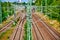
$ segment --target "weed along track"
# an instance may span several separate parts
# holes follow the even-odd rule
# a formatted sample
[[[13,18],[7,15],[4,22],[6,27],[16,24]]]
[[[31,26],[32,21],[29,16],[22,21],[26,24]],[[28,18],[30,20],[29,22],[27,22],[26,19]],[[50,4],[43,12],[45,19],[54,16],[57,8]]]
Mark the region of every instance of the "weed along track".
[[[14,20],[11,21],[3,27],[0,29],[0,33],[5,31],[6,30],[10,27],[11,27],[11,26],[14,22]],[[21,15],[18,15],[15,20],[17,20],[20,16]]]

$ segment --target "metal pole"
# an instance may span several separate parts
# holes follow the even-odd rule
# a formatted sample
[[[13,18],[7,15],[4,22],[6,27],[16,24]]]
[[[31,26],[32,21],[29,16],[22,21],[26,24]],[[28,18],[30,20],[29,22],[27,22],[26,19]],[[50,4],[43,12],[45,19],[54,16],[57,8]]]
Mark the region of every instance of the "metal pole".
[[[14,6],[13,4],[14,14],[14,22],[16,18],[16,9],[17,1]]]
[[[32,17],[31,12],[32,0],[29,0],[29,2],[27,6],[27,40],[32,40],[32,36],[31,32],[32,26]]]
[[[47,0],[45,0],[45,12],[47,15]]]
[[[9,11],[9,9],[8,6],[9,8],[8,1],[8,0],[7,1],[7,17],[6,18],[8,19],[9,12],[8,14]]]
[[[41,3],[41,12],[44,13],[45,11],[44,12],[45,8],[44,5],[45,7],[45,0],[42,0]]]
[[[41,13],[43,13],[43,9],[42,2],[41,0]]]
[[[0,23],[2,23],[2,15],[1,4],[1,0],[0,1]]]
[[[12,24],[16,25],[16,15],[17,17],[16,12],[17,1],[14,6],[14,23]]]

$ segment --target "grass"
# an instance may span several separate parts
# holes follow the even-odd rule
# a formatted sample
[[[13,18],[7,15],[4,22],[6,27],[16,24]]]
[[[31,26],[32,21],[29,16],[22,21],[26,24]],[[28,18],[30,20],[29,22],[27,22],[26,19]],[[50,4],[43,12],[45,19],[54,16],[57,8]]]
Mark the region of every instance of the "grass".
[[[4,21],[0,24],[0,28],[5,27],[3,26],[10,22],[13,18],[13,16],[11,16],[5,21]]]
[[[16,25],[18,23],[19,20],[18,19],[12,24],[11,28],[10,28],[4,32],[0,35],[0,40],[9,40],[9,39],[15,28],[16,28]],[[8,19],[9,20],[9,19]],[[6,21],[7,21],[7,20]],[[9,22],[9,21],[8,21]],[[5,24],[4,25],[5,25]]]
[[[9,40],[10,35],[12,34],[14,29],[16,28],[12,26],[12,27],[5,32],[3,32],[0,36],[0,40]]]
[[[27,29],[28,25],[27,27],[28,23],[26,22],[24,26],[24,30],[25,32],[24,36],[24,40],[27,40],[28,39],[27,34],[28,34]],[[32,33],[30,29],[30,37],[31,35],[30,40],[32,40]]]
[[[27,23],[25,23],[24,28],[24,32],[25,32],[24,36],[24,40],[27,40]]]
[[[18,21],[17,22],[15,21],[12,25],[10,29],[7,30],[0,35],[0,40],[9,40],[9,38],[13,32],[15,28]]]

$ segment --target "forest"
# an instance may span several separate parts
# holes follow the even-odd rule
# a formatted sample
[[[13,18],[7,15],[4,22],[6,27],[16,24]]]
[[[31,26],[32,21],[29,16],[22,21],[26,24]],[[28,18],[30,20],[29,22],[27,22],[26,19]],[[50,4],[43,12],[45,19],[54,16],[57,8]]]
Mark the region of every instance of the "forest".
[[[60,0],[51,0],[53,1],[49,0],[36,0],[35,5],[37,6],[41,6],[42,4],[43,10],[44,15],[45,13],[46,12],[47,12],[46,15],[48,15],[49,18],[52,19],[58,20],[60,23]],[[46,7],[43,7],[44,6]],[[47,10],[48,11],[46,11],[46,10]]]
[[[14,14],[14,10],[11,4],[13,3],[7,2],[1,2],[1,4],[2,8],[1,6],[2,14],[2,21],[6,20],[7,18],[13,14]]]

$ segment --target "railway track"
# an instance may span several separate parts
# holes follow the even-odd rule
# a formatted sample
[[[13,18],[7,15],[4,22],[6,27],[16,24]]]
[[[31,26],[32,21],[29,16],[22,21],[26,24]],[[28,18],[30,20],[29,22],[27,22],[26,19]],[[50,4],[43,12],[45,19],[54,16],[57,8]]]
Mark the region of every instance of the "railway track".
[[[43,21],[41,22],[46,26],[47,24],[48,27],[46,28],[50,28],[53,32],[54,31],[55,34],[60,37],[60,33],[59,33],[49,25],[46,23],[41,19],[39,19]],[[40,18],[42,17],[37,17]],[[38,16],[38,15],[37,14],[37,16]]]
[[[11,27],[12,23],[13,25],[14,20],[11,20],[10,22],[0,29],[0,33],[5,31],[6,30],[10,27]],[[19,13],[15,20],[19,18],[20,17]]]
[[[10,21],[10,22],[0,29],[0,33],[4,31],[9,27],[10,27],[13,22],[14,21]]]
[[[32,31],[34,39],[32,40],[43,40],[43,38],[38,28],[37,26],[36,28],[36,26],[33,21],[32,27]]]
[[[14,31],[10,38],[10,40],[23,40],[24,31],[23,27],[25,19],[26,21],[26,16],[22,18],[19,22],[16,29]]]
[[[33,25],[32,30],[33,34],[33,38],[34,36],[33,40],[60,40],[60,34],[57,32],[52,28],[49,28],[51,27],[47,25],[36,15],[34,14],[32,15],[33,19],[32,17],[33,21],[32,23]]]

